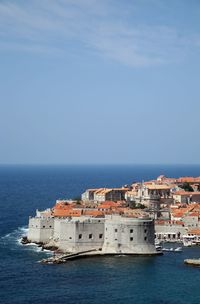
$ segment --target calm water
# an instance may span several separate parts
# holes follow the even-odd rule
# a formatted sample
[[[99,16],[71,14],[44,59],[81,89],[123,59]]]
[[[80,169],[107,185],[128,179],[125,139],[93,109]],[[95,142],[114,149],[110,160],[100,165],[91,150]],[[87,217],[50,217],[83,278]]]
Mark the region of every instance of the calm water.
[[[72,198],[78,196],[87,188],[105,186],[119,186],[139,180],[154,178],[160,174],[176,177],[183,175],[200,175],[200,166],[141,166],[104,166],[98,167],[70,166],[37,166],[33,167],[23,166],[0,166],[0,173],[0,303],[11,304],[18,303],[22,304],[43,303],[53,304],[60,303],[131,303],[144,304],[148,303],[175,304],[200,304],[200,268],[187,267],[183,263],[183,259],[187,257],[200,257],[200,248],[187,248],[181,253],[172,253],[166,252],[163,256],[153,257],[120,257],[96,258],[72,261],[64,265],[42,265],[36,262],[50,253],[39,252],[36,246],[23,246],[19,244],[18,239],[25,232],[28,221],[28,216],[34,214],[36,208],[43,209],[53,205],[55,200],[59,198]]]

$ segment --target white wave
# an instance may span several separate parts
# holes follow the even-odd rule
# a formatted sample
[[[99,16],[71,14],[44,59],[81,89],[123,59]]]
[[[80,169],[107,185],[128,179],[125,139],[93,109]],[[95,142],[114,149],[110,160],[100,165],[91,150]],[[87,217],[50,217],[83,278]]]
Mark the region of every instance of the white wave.
[[[38,244],[34,244],[30,243],[31,244],[24,245],[26,246],[28,245],[28,249],[27,247],[24,249],[38,253],[42,253],[46,255],[52,255],[53,253],[52,251],[45,249],[41,249],[43,248],[36,245]]]
[[[23,227],[19,227],[13,231],[5,235],[0,238],[3,242],[5,244],[10,246],[11,248],[17,250],[14,248],[17,244],[17,248],[19,245],[21,249],[20,250],[23,248],[23,250],[30,250],[39,253],[43,253],[47,255],[53,254],[53,252],[47,249],[43,249],[36,244],[34,243],[22,244],[21,241],[23,236],[27,236],[28,231],[28,227],[26,226],[21,226]]]
[[[24,244],[24,246],[37,246],[38,248],[38,245],[34,243],[26,243],[28,244]]]
[[[18,227],[17,231],[18,229],[18,231],[23,233],[23,235],[27,235],[28,231],[28,227]]]
[[[19,227],[13,231],[1,237],[1,241],[2,240],[7,243],[12,243],[14,242],[19,244],[21,242],[21,238],[26,235],[27,235],[28,230],[27,226],[22,226],[24,227]]]
[[[40,247],[34,247],[34,249],[33,250],[37,252],[41,252],[42,250],[42,248]]]
[[[6,234],[6,235],[1,237],[1,239],[6,239],[10,237],[12,233],[10,233]]]
[[[53,251],[45,249],[43,249],[43,253],[44,252],[46,253],[44,254],[53,255]]]
[[[21,246],[23,245],[21,241],[23,239],[21,238],[20,238],[16,240],[17,244]]]

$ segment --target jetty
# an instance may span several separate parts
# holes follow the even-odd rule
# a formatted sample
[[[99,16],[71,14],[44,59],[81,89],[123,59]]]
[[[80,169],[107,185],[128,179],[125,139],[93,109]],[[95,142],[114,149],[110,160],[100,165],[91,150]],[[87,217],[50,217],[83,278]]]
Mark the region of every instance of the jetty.
[[[200,258],[198,259],[185,259],[184,262],[185,264],[195,266],[200,266]]]
[[[65,263],[69,260],[75,259],[79,258],[84,257],[93,253],[93,254],[99,254],[99,251],[101,250],[93,249],[90,250],[84,251],[74,253],[70,253],[62,255],[55,255],[55,256],[44,259],[38,262],[45,264],[61,264]],[[98,250],[98,253],[97,252]]]
[[[160,251],[153,253],[147,254],[135,253],[131,253],[113,252],[109,253],[102,251],[102,248],[98,248],[100,249],[93,249],[85,251],[82,251],[74,253],[61,254],[57,254],[51,257],[44,259],[40,260],[39,263],[46,264],[62,264],[68,262],[68,261],[82,258],[100,256],[145,256],[143,255],[147,256],[162,255],[163,253],[164,252]]]

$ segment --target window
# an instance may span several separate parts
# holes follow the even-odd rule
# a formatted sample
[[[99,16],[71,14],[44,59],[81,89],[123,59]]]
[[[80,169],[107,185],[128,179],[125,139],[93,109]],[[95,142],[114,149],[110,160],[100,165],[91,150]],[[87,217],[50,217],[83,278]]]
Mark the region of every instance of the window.
[[[144,237],[145,242],[147,239],[147,237]]]
[[[79,239],[82,239],[82,234],[79,234]]]
[[[133,229],[130,229],[130,233],[133,233]]]
[[[72,237],[69,237],[69,239],[72,239]]]
[[[51,224],[49,227],[50,228],[52,228]]]
[[[130,241],[133,241],[133,237],[130,237]]]
[[[99,234],[99,239],[102,239],[103,235],[104,234]]]
[[[115,229],[115,233],[116,232],[119,230]]]
[[[45,228],[44,224],[43,227],[44,228]]]
[[[89,239],[92,239],[92,234],[89,234]]]
[[[147,230],[147,229],[145,229],[144,231],[146,234]]]

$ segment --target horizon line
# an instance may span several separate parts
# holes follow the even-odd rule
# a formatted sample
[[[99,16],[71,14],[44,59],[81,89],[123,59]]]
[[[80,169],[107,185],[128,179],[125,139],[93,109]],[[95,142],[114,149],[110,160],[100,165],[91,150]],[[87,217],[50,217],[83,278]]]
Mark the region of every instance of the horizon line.
[[[0,163],[0,166],[146,166],[144,165],[151,166],[174,166],[200,166],[200,163]]]

